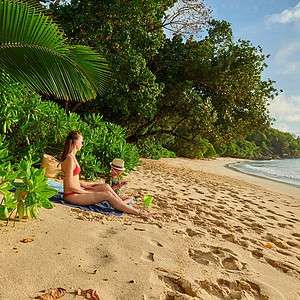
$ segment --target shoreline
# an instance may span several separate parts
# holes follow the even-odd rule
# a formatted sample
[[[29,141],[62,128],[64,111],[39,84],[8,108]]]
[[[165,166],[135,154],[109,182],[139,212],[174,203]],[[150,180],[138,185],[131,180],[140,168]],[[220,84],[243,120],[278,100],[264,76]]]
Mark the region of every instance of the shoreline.
[[[300,194],[300,186],[299,186],[295,184],[290,183],[281,181],[274,179],[265,177],[261,175],[244,172],[235,168],[231,166],[230,167],[231,163],[227,164],[226,163],[225,167],[234,171],[238,172],[255,177],[256,177],[267,180],[272,181],[272,182],[277,183],[281,185],[283,184],[288,186],[299,190],[299,196]],[[297,190],[295,190],[294,193],[291,194],[294,195],[298,196]]]
[[[196,160],[184,158],[179,158],[180,160],[187,161],[194,161],[195,168],[192,170],[196,170],[208,172],[235,178],[236,179],[257,185],[268,190],[277,192],[277,193],[289,195],[300,199],[300,188],[294,186],[287,183],[285,183],[255,175],[250,174],[240,171],[228,166],[233,163],[248,161],[251,161],[247,159],[232,158],[226,157],[222,157],[211,160]],[[167,161],[170,159],[164,159]],[[180,165],[183,166],[183,164]]]
[[[122,192],[135,198],[134,207],[152,213],[154,218],[146,219],[128,215],[122,217],[108,216],[56,204],[51,210],[42,209],[38,220],[24,220],[5,226],[6,221],[0,220],[0,299],[12,300],[19,299],[32,299],[54,288],[64,288],[68,292],[60,299],[86,299],[73,293],[77,289],[95,289],[101,299],[109,300],[192,299],[212,300],[219,299],[234,299],[297,300],[300,293],[300,204],[297,196],[275,183],[228,169],[225,165],[237,160],[223,158],[210,161],[177,158],[157,160],[142,159],[142,164],[127,176],[128,183]],[[144,194],[154,196],[151,206],[143,206]],[[23,243],[22,239],[33,239],[28,243]]]

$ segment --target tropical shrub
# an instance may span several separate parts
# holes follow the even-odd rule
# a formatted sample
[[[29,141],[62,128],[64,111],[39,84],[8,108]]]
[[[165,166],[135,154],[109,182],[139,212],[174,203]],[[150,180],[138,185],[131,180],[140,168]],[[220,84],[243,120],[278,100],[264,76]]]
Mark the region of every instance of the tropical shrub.
[[[199,137],[198,137],[193,141],[187,141],[176,138],[175,137],[174,142],[170,143],[169,143],[165,146],[170,150],[174,151],[177,156],[195,159],[201,159],[204,157],[209,157],[209,158],[217,156],[213,146],[207,139]]]
[[[98,175],[106,175],[110,170],[110,162],[115,158],[122,158],[125,162],[125,168],[127,173],[133,170],[140,162],[137,148],[134,146],[126,143],[126,139],[125,130],[119,126],[112,123],[102,121],[102,117],[97,114],[91,114],[82,121],[77,128],[82,132],[85,142],[82,151],[78,152],[77,157],[81,163],[85,178],[88,179],[93,179]]]
[[[157,159],[157,160],[163,157],[168,158],[176,158],[176,154],[174,152],[167,149],[162,146],[161,142],[153,137],[147,139],[140,142],[139,143],[137,147],[138,147],[139,155],[142,157],[146,158]]]
[[[40,96],[29,91],[25,86],[14,83],[8,85],[0,85],[0,124],[3,124],[0,129],[0,133],[5,135],[7,143],[7,148],[11,157],[11,162],[15,163],[28,156],[29,153],[35,167],[39,165],[44,154],[60,156],[65,138],[70,130],[77,130],[81,131],[86,142],[83,147],[82,151],[78,152],[78,160],[82,167],[82,174],[87,179],[94,179],[98,176],[106,174],[111,169],[109,164],[115,156],[124,159],[126,170],[131,171],[139,162],[138,153],[136,147],[126,144],[124,130],[119,126],[103,121],[101,116],[93,114],[83,120],[75,113],[67,113],[54,102],[43,102]]]
[[[204,154],[204,157],[207,158],[212,158],[219,157],[219,156],[216,152],[215,148],[214,147],[211,143],[208,143],[207,146],[207,148]]]
[[[0,206],[0,218],[9,218],[16,209],[20,221],[25,214],[28,219],[38,218],[40,206],[49,209],[53,208],[52,204],[48,199],[58,193],[56,190],[47,184],[47,177],[44,176],[45,172],[44,168],[40,169],[34,168],[30,159],[26,161],[22,160],[18,163],[12,165],[9,159],[8,149],[0,149],[0,192],[3,196]],[[4,139],[2,135],[0,139]],[[17,188],[13,191],[16,186]]]
[[[234,141],[226,145],[223,150],[222,156],[236,157],[239,158],[253,158],[256,156],[260,155],[260,148],[253,142],[243,140],[239,141]]]

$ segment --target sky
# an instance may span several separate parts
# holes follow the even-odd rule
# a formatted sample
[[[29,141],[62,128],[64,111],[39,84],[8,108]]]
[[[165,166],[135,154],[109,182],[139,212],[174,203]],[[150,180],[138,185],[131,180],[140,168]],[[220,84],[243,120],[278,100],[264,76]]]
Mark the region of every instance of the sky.
[[[262,79],[266,80],[269,78],[277,83],[273,85],[279,90],[284,90],[274,100],[270,101],[269,111],[271,117],[276,119],[272,127],[284,132],[288,132],[300,136],[300,0],[204,0],[204,3],[212,9],[212,18],[219,20],[224,20],[230,23],[233,31],[233,35],[236,40],[241,39],[250,41],[255,46],[261,46],[265,55],[271,55],[265,60],[269,67],[262,73]]]

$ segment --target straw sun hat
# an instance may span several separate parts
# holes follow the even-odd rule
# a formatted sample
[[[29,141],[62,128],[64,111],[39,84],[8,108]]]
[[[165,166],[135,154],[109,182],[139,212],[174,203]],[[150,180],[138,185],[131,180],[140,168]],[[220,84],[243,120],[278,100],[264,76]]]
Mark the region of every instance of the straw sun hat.
[[[116,158],[110,163],[111,167],[112,167],[118,170],[125,170],[124,163],[124,161],[122,159]]]

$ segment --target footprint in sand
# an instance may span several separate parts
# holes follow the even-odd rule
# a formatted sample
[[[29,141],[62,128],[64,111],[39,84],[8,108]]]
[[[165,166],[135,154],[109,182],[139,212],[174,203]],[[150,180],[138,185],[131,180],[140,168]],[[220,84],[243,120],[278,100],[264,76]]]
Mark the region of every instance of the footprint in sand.
[[[296,242],[292,241],[287,241],[287,244],[291,246],[291,247],[295,247],[300,249],[300,244]]]
[[[163,247],[163,245],[157,241],[156,240],[152,240],[150,241],[151,245],[161,247]]]
[[[267,294],[262,294],[261,289],[259,285],[254,283],[247,280],[240,280],[230,281],[225,279],[219,278],[216,283],[213,283],[208,280],[201,281],[197,281],[201,288],[203,288],[207,293],[220,299],[252,299],[269,300],[270,298]]]
[[[291,227],[289,228],[294,228],[294,226],[290,224],[281,223],[277,223],[278,226],[282,228]]]
[[[238,240],[236,238],[233,234],[224,234],[223,233],[222,238],[228,241],[233,243],[238,244]]]
[[[247,264],[242,264],[239,260],[234,257],[228,257],[224,259],[223,258],[222,263],[223,267],[227,270],[241,271],[241,270],[245,269],[245,265]]]
[[[212,263],[219,264],[219,265],[221,264],[221,260],[218,256],[214,255],[211,251],[205,251],[189,249],[189,256],[195,261],[200,264],[206,265],[206,266]]]
[[[205,234],[205,232],[201,232],[200,230],[196,230],[196,231],[192,229],[188,228],[187,227],[186,232],[190,237],[197,236],[204,236]]]
[[[292,233],[293,236],[298,237],[300,238],[300,234],[298,233]]]
[[[279,249],[276,249],[277,252],[283,255],[288,256],[294,256],[290,253]]]
[[[282,249],[287,249],[289,248],[280,238],[276,237],[273,235],[269,233],[267,233],[267,235],[265,237],[267,240],[273,243],[278,247]]]
[[[253,257],[257,258],[258,259],[264,256],[263,255],[263,254],[261,250],[259,249],[255,249],[257,250],[252,250],[251,252]]]
[[[285,273],[296,276],[296,277],[300,278],[300,271],[294,267],[287,263],[285,263],[273,260],[274,259],[266,258],[265,256],[265,261],[269,264],[274,268],[279,270]]]
[[[294,218],[287,218],[286,220],[289,222],[294,223],[292,224],[299,222],[299,220]]]
[[[271,215],[267,215],[266,217],[272,220],[279,221],[278,218],[274,217],[276,216]]]
[[[154,253],[152,252],[144,252],[141,258],[143,260],[147,262],[154,262]]]
[[[192,296],[193,298],[198,296],[198,292],[199,288],[198,284],[183,277],[181,274],[160,268],[156,269],[161,272],[160,273],[158,277],[161,281],[165,283],[168,290],[163,293],[160,298],[161,300],[180,299],[190,299]]]
[[[195,249],[190,249],[189,252],[189,256],[195,261],[200,264],[206,265],[206,266],[212,263],[219,265],[222,268],[227,269],[225,270],[239,271],[243,270],[247,268],[247,264],[245,263],[240,262],[236,257],[234,253],[230,249],[226,249],[215,247],[211,247],[211,251],[203,251]]]

